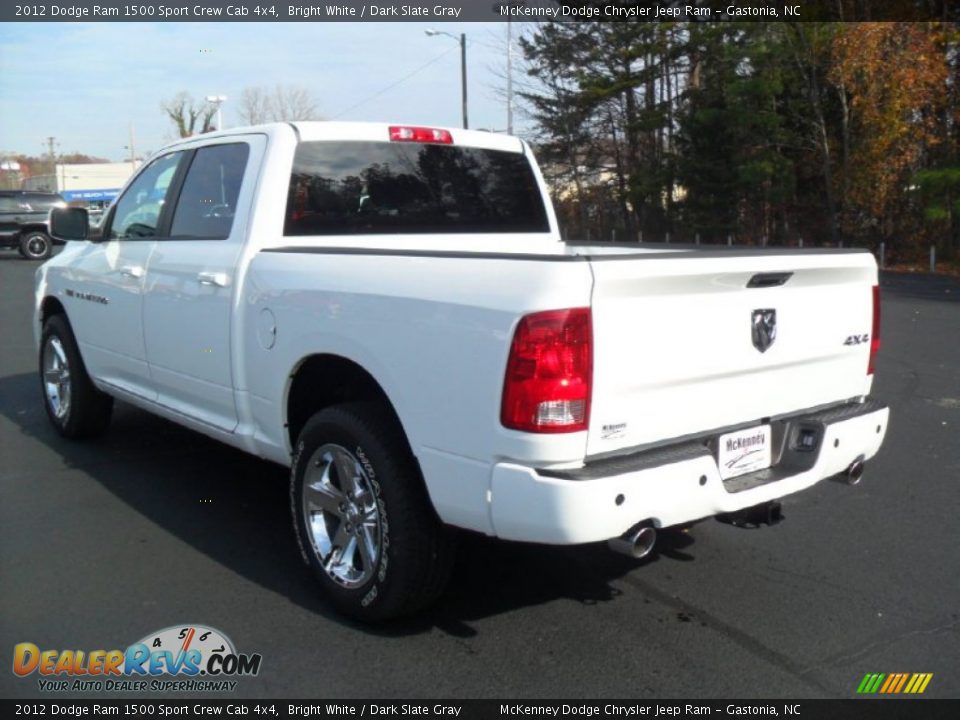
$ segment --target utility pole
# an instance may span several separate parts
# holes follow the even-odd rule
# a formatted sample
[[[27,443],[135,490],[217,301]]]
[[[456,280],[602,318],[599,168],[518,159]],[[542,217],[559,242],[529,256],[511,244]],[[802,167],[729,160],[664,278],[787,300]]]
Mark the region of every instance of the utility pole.
[[[47,136],[45,144],[47,145],[50,168],[50,174],[53,178],[53,187],[50,189],[55,193],[59,190],[57,181],[56,152],[55,148],[59,146],[55,136]]]
[[[54,136],[48,136],[46,139],[46,143],[48,150],[48,155],[51,168],[51,172],[55,173],[56,169],[56,154],[55,147],[59,145]]]
[[[134,127],[131,121],[129,131],[130,129],[130,145],[129,143],[130,155],[131,171],[135,171],[136,167],[135,141],[134,136]]]
[[[507,26],[507,134],[513,135],[513,107],[512,54],[512,39],[511,22],[508,15]]]

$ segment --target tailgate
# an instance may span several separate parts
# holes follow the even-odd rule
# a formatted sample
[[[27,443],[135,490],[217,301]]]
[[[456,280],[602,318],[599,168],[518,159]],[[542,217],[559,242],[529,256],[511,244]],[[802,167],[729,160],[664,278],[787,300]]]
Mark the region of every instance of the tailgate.
[[[694,251],[650,256],[591,256],[593,276],[594,383],[587,452],[588,457],[762,420],[867,394],[873,377],[867,375],[873,307],[872,288],[878,281],[875,260],[866,252],[810,252],[763,254],[756,252],[702,253]]]

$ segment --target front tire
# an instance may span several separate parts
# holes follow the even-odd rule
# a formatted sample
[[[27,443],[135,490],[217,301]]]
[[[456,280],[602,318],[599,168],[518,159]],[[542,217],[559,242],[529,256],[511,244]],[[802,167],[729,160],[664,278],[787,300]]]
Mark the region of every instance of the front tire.
[[[444,588],[450,572],[455,549],[453,532],[443,526],[432,508],[414,459],[393,417],[378,404],[350,403],[327,408],[313,416],[301,431],[295,450],[290,489],[294,529],[305,562],[313,569],[326,599],[343,614],[365,621],[381,621],[412,613],[434,600]]]
[[[44,260],[52,256],[53,244],[51,238],[44,232],[38,230],[26,231],[21,237],[19,247],[21,255],[29,260]]]
[[[45,321],[41,338],[39,360],[40,381],[44,397],[44,404],[48,417],[55,428],[63,437],[74,439],[98,436],[106,430],[112,413],[113,399],[96,388],[87,374],[72,330],[65,316],[57,314]]]

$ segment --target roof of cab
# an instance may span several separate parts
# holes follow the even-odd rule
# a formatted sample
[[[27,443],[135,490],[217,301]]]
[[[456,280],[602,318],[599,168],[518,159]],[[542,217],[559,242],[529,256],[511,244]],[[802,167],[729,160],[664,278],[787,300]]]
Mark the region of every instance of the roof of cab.
[[[397,126],[426,127],[447,130],[452,136],[454,145],[522,153],[525,149],[524,143],[517,137],[499,133],[420,124],[329,121],[297,121],[293,122],[273,123],[250,126],[235,127],[180,139],[165,146],[164,151],[184,144],[252,133],[261,133],[270,136],[288,133],[292,130],[301,142],[318,141],[357,141],[386,142],[390,140],[389,128]]]
[[[301,141],[359,141],[386,142],[390,140],[389,128],[398,126],[405,127],[426,127],[448,131],[452,135],[454,145],[473,147],[513,152],[524,152],[523,142],[517,137],[499,133],[416,123],[406,123],[400,122],[388,123],[326,121],[299,121],[291,123],[297,130]]]

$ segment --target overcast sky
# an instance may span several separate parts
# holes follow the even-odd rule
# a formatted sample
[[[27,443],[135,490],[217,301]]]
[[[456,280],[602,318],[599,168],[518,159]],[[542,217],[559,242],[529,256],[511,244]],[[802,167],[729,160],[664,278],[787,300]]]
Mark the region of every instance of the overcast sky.
[[[157,149],[174,138],[171,124],[161,111],[161,102],[184,89],[200,100],[208,94],[225,94],[224,124],[237,125],[236,102],[246,86],[301,85],[311,90],[320,112],[329,119],[384,121],[455,126],[461,125],[459,45],[451,37],[427,37],[423,31],[430,26],[455,35],[466,31],[470,127],[503,130],[506,125],[506,106],[502,95],[505,72],[506,25],[494,23],[105,23],[0,23],[0,151],[42,155],[46,136],[56,136],[60,153],[79,152],[115,160],[125,160],[131,122],[138,154]],[[398,81],[435,59],[433,63],[402,82]]]

